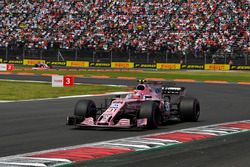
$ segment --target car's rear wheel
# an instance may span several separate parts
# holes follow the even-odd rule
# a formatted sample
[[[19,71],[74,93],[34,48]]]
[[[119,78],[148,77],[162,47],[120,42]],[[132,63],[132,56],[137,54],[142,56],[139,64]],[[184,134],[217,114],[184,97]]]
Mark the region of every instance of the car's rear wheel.
[[[82,117],[82,119],[89,117],[92,117],[95,121],[96,119],[96,112],[97,112],[95,103],[91,100],[80,100],[76,103],[74,111],[74,115],[78,117]]]
[[[179,108],[180,113],[180,117],[181,121],[194,122],[198,121],[200,114],[200,105],[198,100],[194,98],[189,97],[185,97],[181,100]]]
[[[139,118],[147,118],[147,124],[146,128],[150,129],[154,129],[157,128],[160,123],[161,119],[160,111],[159,106],[160,105],[156,102],[152,101],[144,101],[146,102],[142,103],[139,114]]]

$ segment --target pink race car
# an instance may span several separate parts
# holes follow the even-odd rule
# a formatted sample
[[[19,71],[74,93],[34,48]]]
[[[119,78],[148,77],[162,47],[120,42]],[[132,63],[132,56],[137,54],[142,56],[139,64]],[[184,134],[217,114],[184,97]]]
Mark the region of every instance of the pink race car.
[[[51,68],[48,64],[41,62],[40,62],[36,64],[35,65],[32,69],[35,70],[46,70]]]
[[[195,98],[185,96],[186,90],[184,87],[178,87],[173,83],[151,82],[147,82],[144,80],[140,80],[133,93],[128,94],[125,98],[117,97],[111,101],[110,105],[105,105],[106,107],[97,108],[95,103],[91,100],[80,100],[75,104],[74,116],[67,116],[67,125],[74,125],[77,127],[91,127],[114,128],[133,128],[131,127],[154,129],[166,122],[170,120],[191,121],[197,121],[199,117],[200,113],[200,108],[199,101]]]

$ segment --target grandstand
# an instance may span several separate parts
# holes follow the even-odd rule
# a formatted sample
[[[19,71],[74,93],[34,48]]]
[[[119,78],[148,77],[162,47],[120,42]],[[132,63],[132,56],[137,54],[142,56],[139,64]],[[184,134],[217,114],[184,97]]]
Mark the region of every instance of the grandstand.
[[[43,54],[51,49],[78,50],[74,54],[80,55],[92,51],[105,53],[111,51],[119,53],[114,55],[114,59],[120,59],[115,55],[124,55],[140,53],[142,61],[171,61],[171,58],[176,57],[180,58],[188,55],[188,58],[201,58],[205,56],[213,57],[222,55],[230,57],[236,55],[240,57],[245,55],[250,49],[250,43],[249,39],[250,33],[250,3],[246,0],[21,0],[17,1],[13,0],[5,1],[5,4],[0,7],[0,48],[9,48],[14,49],[19,48],[43,50]],[[129,56],[124,60],[129,61],[133,58]],[[0,53],[5,54],[3,50]]]

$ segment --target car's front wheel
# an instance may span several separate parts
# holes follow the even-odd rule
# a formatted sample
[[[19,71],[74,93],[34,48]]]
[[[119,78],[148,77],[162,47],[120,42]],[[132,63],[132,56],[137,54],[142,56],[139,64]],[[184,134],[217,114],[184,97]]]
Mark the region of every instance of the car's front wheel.
[[[142,103],[139,114],[139,118],[147,118],[147,128],[152,129],[153,129],[157,128],[160,123],[161,119],[160,111],[159,106],[160,105],[156,102],[152,101],[146,101]]]
[[[96,117],[96,112],[97,112],[95,103],[91,100],[80,100],[76,103],[74,111],[74,115],[77,117],[82,117],[82,119],[89,117],[92,117],[95,121]]]

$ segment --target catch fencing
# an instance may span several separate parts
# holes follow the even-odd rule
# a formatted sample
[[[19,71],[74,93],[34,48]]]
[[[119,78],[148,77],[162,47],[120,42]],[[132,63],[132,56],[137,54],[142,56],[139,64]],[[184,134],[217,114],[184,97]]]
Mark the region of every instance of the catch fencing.
[[[16,48],[0,48],[0,62],[9,63],[19,64],[32,65],[36,62],[41,60],[49,64],[55,65],[68,66],[91,67],[102,67],[125,68],[149,68],[176,69],[206,69],[206,64],[213,64],[217,66],[220,65],[229,65],[231,69],[250,70],[250,52],[241,50],[236,51],[229,53],[221,51],[218,51],[214,53],[209,53],[203,52],[197,55],[198,54],[179,52],[171,53],[167,51],[150,51],[140,52],[128,50],[126,51],[120,51],[116,50],[110,51],[99,50],[81,49],[38,49]],[[33,61],[28,61],[33,63],[27,63],[27,59],[28,60],[35,60]],[[83,62],[85,63],[78,63]]]

